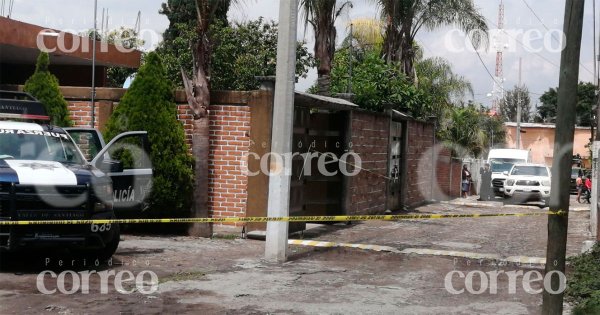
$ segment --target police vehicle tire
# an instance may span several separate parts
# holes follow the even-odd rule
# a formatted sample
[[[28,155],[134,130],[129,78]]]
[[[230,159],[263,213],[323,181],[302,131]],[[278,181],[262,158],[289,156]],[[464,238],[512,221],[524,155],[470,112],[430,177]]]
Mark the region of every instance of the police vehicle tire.
[[[118,224],[114,224],[112,228],[114,229],[113,236],[111,240],[106,243],[104,248],[91,250],[92,249],[78,249],[71,252],[76,256],[91,261],[95,261],[96,259],[100,261],[105,261],[110,259],[116,251],[118,247],[120,240],[120,230]]]
[[[114,231],[113,238],[108,242],[104,248],[100,249],[97,253],[98,258],[101,260],[107,260],[111,258],[116,251],[118,247],[120,240],[120,229],[118,224],[114,224],[113,227]]]

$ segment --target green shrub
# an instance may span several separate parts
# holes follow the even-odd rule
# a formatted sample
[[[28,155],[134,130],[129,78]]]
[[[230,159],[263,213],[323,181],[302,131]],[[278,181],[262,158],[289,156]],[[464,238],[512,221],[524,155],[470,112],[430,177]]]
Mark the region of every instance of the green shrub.
[[[166,78],[165,71],[160,59],[156,53],[149,53],[132,84],[121,100],[106,125],[105,138],[111,139],[120,133],[127,131],[146,130],[151,146],[151,158],[154,171],[153,187],[149,199],[150,208],[149,215],[189,215],[193,185],[193,172],[192,168],[193,160],[186,145],[183,126],[177,119],[177,109],[173,99],[173,90],[171,82]]]
[[[51,119],[52,124],[63,127],[67,127],[72,125],[69,115],[67,103],[60,91],[58,79],[48,71],[49,61],[49,55],[45,52],[40,52],[37,61],[35,73],[25,82],[24,90],[39,100],[44,106]]]
[[[600,314],[600,243],[596,243],[591,251],[585,253],[568,259],[572,269],[567,282],[567,288],[565,292],[566,296],[566,300],[574,306],[573,314]]]

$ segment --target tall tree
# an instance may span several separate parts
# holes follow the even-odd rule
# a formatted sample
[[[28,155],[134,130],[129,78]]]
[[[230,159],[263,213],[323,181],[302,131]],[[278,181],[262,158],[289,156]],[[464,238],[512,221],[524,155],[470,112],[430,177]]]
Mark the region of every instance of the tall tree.
[[[462,156],[470,156],[479,157],[486,148],[488,143],[488,139],[487,135],[489,132],[485,127],[482,113],[476,108],[474,104],[470,104],[464,107],[453,107],[449,110],[447,119],[442,120],[439,127],[441,137],[445,143],[453,149],[453,153]]]
[[[471,0],[373,0],[379,5],[380,15],[385,24],[385,31],[382,55],[388,63],[393,62],[401,62],[402,70],[410,79],[415,79],[414,64],[416,54],[415,47],[415,37],[422,28],[432,30],[449,25],[455,25],[467,33],[476,49],[487,44],[487,32],[488,28],[485,19]]]
[[[345,1],[340,4],[335,0],[301,0],[300,4],[306,28],[310,23],[315,34],[315,38],[314,53],[318,63],[318,77],[317,81],[318,87],[318,93],[324,95],[330,95],[330,90],[331,80],[330,76],[335,50],[337,32],[335,27],[335,23],[337,19],[344,10],[352,6],[351,1]]]
[[[159,13],[165,15],[169,20],[169,26],[163,34],[163,39],[169,42],[174,40],[182,35],[181,28],[176,25],[182,23],[195,26],[197,23],[196,0],[169,0],[165,3],[162,3]],[[214,19],[225,25],[227,24],[227,14],[231,5],[231,0],[216,0],[214,6]]]
[[[578,101],[576,107],[576,123],[581,126],[590,126],[592,122],[593,109],[597,101],[596,88],[591,82],[579,82],[577,90]],[[537,113],[535,119],[538,122],[552,122],[556,119],[557,105],[557,88],[550,88],[539,97],[541,105],[537,107]]]
[[[259,88],[260,83],[255,76],[268,76],[275,75],[278,25],[272,21],[267,22],[260,18],[256,20],[241,22],[233,22],[223,28],[220,23],[212,27],[211,34],[213,45],[211,60],[211,74],[210,85],[212,90],[254,90]],[[192,70],[193,59],[189,43],[194,42],[197,37],[195,27],[183,23],[177,25],[181,35],[174,41],[162,41],[157,49],[165,65],[168,78],[179,87],[183,86],[180,68]],[[308,72],[315,64],[314,58],[307,47],[303,42],[298,42],[297,49],[296,76],[305,78]]]
[[[542,94],[539,99],[541,103],[537,108],[537,114],[535,118],[535,122],[553,122],[556,116],[557,106],[557,97],[558,97],[556,88],[551,88]]]
[[[512,122],[516,122],[517,118],[517,107],[520,103],[521,111],[521,122],[527,122],[531,121],[532,116],[531,111],[531,103],[527,87],[523,86],[516,86],[511,90],[507,91],[503,100],[500,106],[500,114],[506,119]]]
[[[332,70],[332,93],[344,93],[347,89],[349,78],[352,83],[352,90],[355,95],[354,102],[363,108],[375,111],[382,111],[389,108],[408,113],[418,118],[426,118],[432,113],[432,103],[425,92],[410,83],[399,69],[396,64],[387,64],[380,56],[380,51],[376,49],[367,50],[359,55],[354,55],[352,59],[353,71],[352,77],[348,78],[348,69],[350,56],[349,49],[343,48],[336,53]]]
[[[423,91],[428,95],[432,103],[432,112],[429,114],[441,119],[444,114],[444,111],[450,107],[460,104],[464,97],[468,95],[473,96],[473,89],[471,83],[464,77],[454,73],[452,66],[446,59],[439,57],[432,57],[434,58],[421,59],[416,62],[415,68],[418,84],[418,88]]]
[[[40,52],[38,57],[35,71],[33,75],[27,79],[24,86],[24,90],[39,100],[44,106],[53,124],[64,127],[68,127],[72,125],[72,122],[69,115],[68,104],[61,93],[58,79],[49,70],[49,56],[47,52]]]
[[[210,104],[210,92],[209,83],[211,55],[212,51],[211,26],[217,22],[219,9],[224,7],[228,9],[233,0],[195,0],[196,21],[195,30],[198,40],[192,44],[193,60],[193,75],[191,80],[183,69],[181,69],[182,79],[188,103],[193,115],[192,149],[195,159],[195,181],[194,214],[198,217],[208,217],[208,180],[209,174],[208,170],[209,148],[209,121],[208,108]],[[204,223],[205,224],[194,224],[190,230],[190,234],[198,236],[212,237],[212,225]]]

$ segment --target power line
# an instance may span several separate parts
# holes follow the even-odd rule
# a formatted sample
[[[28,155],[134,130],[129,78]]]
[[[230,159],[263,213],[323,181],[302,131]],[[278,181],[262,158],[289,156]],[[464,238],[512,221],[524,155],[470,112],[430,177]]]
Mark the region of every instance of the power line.
[[[536,52],[534,52],[532,53],[536,55],[539,57],[544,60],[548,63],[559,69],[560,69],[560,66],[551,61],[542,55]],[[525,44],[523,42],[512,36],[507,32],[504,30],[502,30],[502,32],[519,44],[524,48],[527,48]],[[494,22],[485,17],[484,18],[484,19],[491,23],[491,24],[497,28],[498,28],[498,25],[494,23]]]
[[[536,18],[542,25],[551,35],[552,39],[554,39],[559,45],[560,43],[560,42],[554,35],[546,25],[543,21],[536,13],[533,9],[527,2],[526,0],[522,0],[522,1]],[[579,64],[580,66],[591,74],[593,75],[595,74],[584,65],[580,62]]]
[[[501,85],[491,73],[490,71],[483,60],[478,50],[476,49],[475,48],[475,52],[477,55],[479,60],[492,80],[498,85],[503,92],[506,92],[504,88]]]
[[[492,75],[489,69],[485,64],[478,50],[475,49],[475,51],[477,55],[480,62],[485,69],[487,73],[494,82],[497,82],[496,78]],[[528,91],[528,94],[540,95],[540,96],[544,94],[542,93],[540,93]],[[499,85],[500,89],[501,87],[502,92],[508,92],[503,87]],[[487,97],[487,94],[473,94],[476,95],[486,95]]]

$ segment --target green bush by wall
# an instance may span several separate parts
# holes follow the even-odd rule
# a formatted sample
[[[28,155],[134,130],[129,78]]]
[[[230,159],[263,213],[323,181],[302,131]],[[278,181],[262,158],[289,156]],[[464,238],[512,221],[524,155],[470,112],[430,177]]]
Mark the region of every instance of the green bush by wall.
[[[149,214],[155,216],[189,215],[193,188],[193,159],[189,153],[182,124],[177,119],[177,109],[173,99],[173,89],[171,81],[167,79],[164,68],[159,57],[156,53],[149,53],[130,87],[121,100],[106,125],[105,138],[109,140],[122,132],[129,131],[144,130],[148,132],[148,136],[151,146],[151,158],[154,170],[153,187],[148,201],[150,205]]]
[[[36,98],[43,104],[51,119],[51,124],[63,127],[68,127],[72,125],[72,123],[69,116],[68,105],[60,91],[58,79],[48,71],[49,61],[49,55],[45,52],[40,52],[37,61],[35,73],[25,82],[24,90]]]

